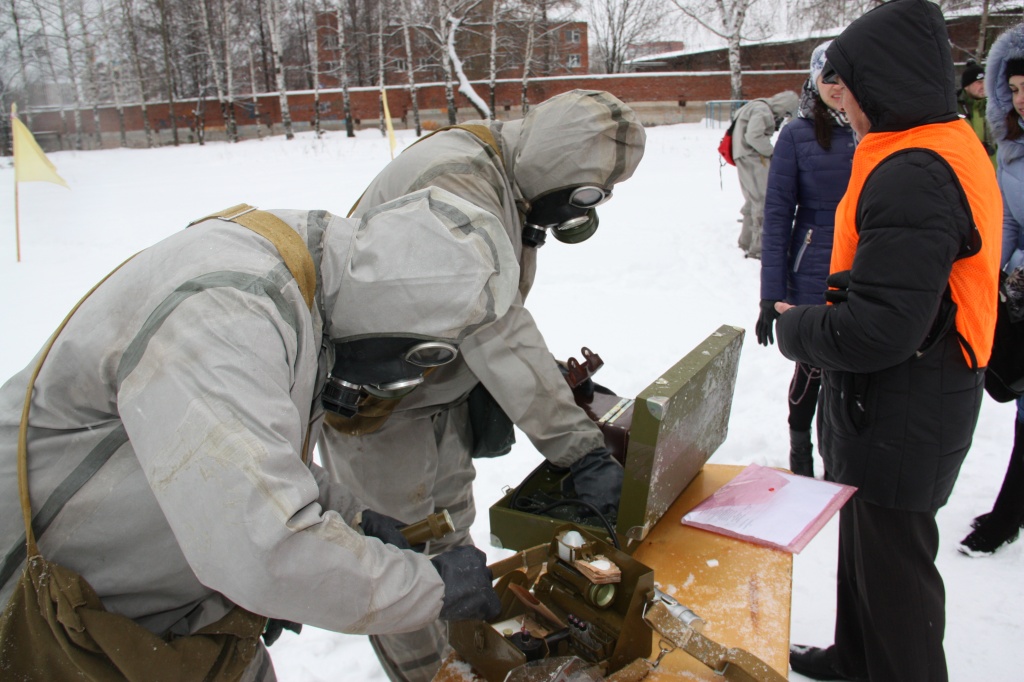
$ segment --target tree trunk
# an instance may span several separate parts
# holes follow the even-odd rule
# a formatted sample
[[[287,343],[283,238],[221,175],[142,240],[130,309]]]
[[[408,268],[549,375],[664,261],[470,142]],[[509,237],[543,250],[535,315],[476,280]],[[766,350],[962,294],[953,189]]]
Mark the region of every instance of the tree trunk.
[[[83,105],[83,99],[80,80],[77,73],[71,41],[70,29],[67,22],[67,16],[65,0],[58,0],[59,17],[61,28],[61,35],[67,61],[68,75],[73,92],[75,105],[73,115],[75,129],[74,140],[74,149],[83,150],[83,130],[81,110]]]
[[[121,0],[121,14],[124,19],[125,29],[128,33],[128,48],[131,53],[132,68],[135,72],[135,78],[138,82],[139,102],[139,107],[142,118],[142,129],[145,133],[145,145],[149,148],[154,148],[153,129],[150,125],[150,116],[145,107],[145,76],[142,72],[142,61],[139,57],[138,50],[138,35],[135,30],[135,18],[132,11],[132,0]]]
[[[532,64],[534,44],[535,26],[535,17],[534,10],[531,6],[527,20],[528,30],[523,65],[523,72],[521,86],[521,112],[524,117],[529,111],[528,89],[529,79],[529,75]]]
[[[384,106],[385,86],[385,80],[386,76],[385,71],[384,36],[384,23],[383,0],[378,0],[378,20],[377,43],[378,67],[378,85],[381,90],[381,95],[379,99],[379,126],[382,137],[387,137]]]
[[[284,127],[286,139],[290,140],[294,139],[294,135],[288,100],[283,60],[283,53],[280,32],[280,20],[276,0],[268,0],[267,4],[269,25],[271,37],[271,43],[273,54],[274,70],[277,88],[279,93],[282,125]]]
[[[93,138],[95,146],[98,150],[103,147],[101,126],[100,128],[98,69],[96,62],[96,49],[90,38],[90,30],[85,15],[84,3],[77,5],[79,25],[81,30],[84,51],[85,63],[86,90],[91,109],[93,130]]]
[[[351,104],[349,90],[346,34],[344,17],[340,3],[336,6],[338,58],[338,66],[343,102],[343,113],[345,118],[346,136],[350,138],[354,137],[354,126],[352,118]]]
[[[422,133],[418,104],[418,94],[415,79],[414,53],[411,38],[410,24],[412,20],[408,0],[402,0],[402,27],[406,58],[408,87],[416,134],[418,138]]]
[[[226,131],[227,111],[226,102],[224,93],[223,76],[221,67],[214,44],[213,26],[215,22],[211,10],[210,0],[201,0],[200,13],[203,25],[204,42],[209,69],[213,79],[218,103]],[[201,98],[205,95],[205,88],[198,93]]]
[[[982,0],[982,9],[979,26],[978,42],[976,52],[976,58],[980,65],[985,55],[987,47],[987,35],[990,0]]]
[[[13,25],[15,29],[16,40],[19,62],[19,70],[23,88],[24,88],[24,111],[26,118],[28,127],[31,129],[33,125],[30,104],[30,96],[29,85],[27,74],[24,43],[21,34],[20,24],[16,7],[16,0],[10,0]]]
[[[251,100],[253,108],[253,117],[256,123],[256,133],[258,138],[262,140],[261,116],[259,104],[259,100],[257,94],[255,64],[255,58],[251,43],[246,43],[247,48],[250,74]]]
[[[742,79],[742,70],[740,50],[740,37],[737,33],[729,38],[728,51],[728,58],[730,69],[731,99],[738,100],[743,100]]]
[[[231,47],[233,42],[232,37],[231,23],[232,9],[229,5],[230,0],[221,0],[220,4],[222,19],[223,53],[225,81],[225,92],[226,104],[225,109],[226,119],[225,123],[227,137],[230,142],[237,143],[239,139],[235,108],[235,101],[232,52]]]
[[[165,76],[165,86],[171,124],[172,142],[176,148],[180,144],[175,106],[175,97],[174,76],[172,65],[170,35],[170,12],[167,4],[168,0],[157,0],[160,17],[160,28]],[[146,127],[148,137],[149,126],[147,118]],[[140,88],[143,83],[140,79]]]
[[[313,118],[312,122],[316,139],[320,139],[322,135],[320,116],[320,84],[319,77],[320,73],[318,44],[319,30],[314,20],[314,27],[312,35],[311,66],[314,95],[314,101]],[[307,37],[307,43],[310,41]]]
[[[38,16],[40,29],[40,35],[44,42],[43,54],[44,54],[52,82],[56,84],[63,81],[58,75],[53,61],[52,52],[49,48],[49,37],[47,33],[47,25],[43,10],[41,3],[37,2],[33,4]],[[60,117],[61,128],[59,134],[60,145],[62,149],[69,134],[69,130],[64,99],[63,92],[58,92],[58,106]]]
[[[497,35],[500,0],[493,0],[490,28],[489,80],[489,98],[490,118],[495,119],[496,103],[497,58]]]

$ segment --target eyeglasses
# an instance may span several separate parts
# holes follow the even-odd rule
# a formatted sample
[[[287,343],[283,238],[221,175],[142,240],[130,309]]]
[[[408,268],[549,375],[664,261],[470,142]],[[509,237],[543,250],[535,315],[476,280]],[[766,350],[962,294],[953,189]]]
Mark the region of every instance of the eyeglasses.
[[[574,207],[587,209],[594,208],[604,203],[612,197],[612,190],[594,186],[583,186],[574,189],[570,195],[569,203]]]
[[[822,82],[828,84],[838,84],[839,76],[836,70],[827,61],[822,69],[821,76]]]

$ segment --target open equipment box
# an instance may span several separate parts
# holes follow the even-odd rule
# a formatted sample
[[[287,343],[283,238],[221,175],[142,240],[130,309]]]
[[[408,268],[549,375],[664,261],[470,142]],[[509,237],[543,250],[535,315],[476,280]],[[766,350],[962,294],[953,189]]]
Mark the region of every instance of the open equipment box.
[[[633,551],[726,438],[744,330],[724,324],[632,400],[597,392],[580,403],[603,430],[611,450],[623,450],[625,472],[615,532],[617,542],[627,554]],[[512,508],[515,495],[559,494],[563,475],[549,469],[537,470],[529,478],[489,508],[492,545],[520,551],[550,541],[556,529],[567,520]],[[611,539],[609,529],[585,525],[586,531]],[[592,371],[601,365],[584,349],[585,363]],[[579,369],[580,363],[570,361],[570,369]]]

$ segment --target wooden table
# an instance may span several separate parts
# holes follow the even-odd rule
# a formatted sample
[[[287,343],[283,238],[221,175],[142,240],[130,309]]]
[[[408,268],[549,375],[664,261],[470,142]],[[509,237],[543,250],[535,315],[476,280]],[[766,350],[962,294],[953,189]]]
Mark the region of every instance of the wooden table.
[[[655,526],[633,556],[654,570],[656,585],[702,617],[705,622],[704,635],[725,646],[742,648],[757,656],[787,678],[793,555],[683,525],[679,522],[684,514],[742,471],[743,466],[707,464]],[[675,680],[703,680],[720,682],[723,678],[684,652],[678,650],[666,655],[659,667],[646,679],[655,682]],[[460,682],[483,679],[472,674],[465,662],[454,655],[444,663],[434,682]],[[659,636],[653,634],[653,654],[657,655]]]

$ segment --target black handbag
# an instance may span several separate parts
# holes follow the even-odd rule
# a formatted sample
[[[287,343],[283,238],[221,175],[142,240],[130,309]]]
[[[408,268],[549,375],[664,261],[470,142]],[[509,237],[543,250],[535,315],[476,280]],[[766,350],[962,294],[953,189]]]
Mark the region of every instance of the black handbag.
[[[1021,309],[1024,298],[1024,270],[1019,269],[1009,276],[1001,278],[999,293],[997,319],[992,351],[985,377],[985,389],[992,398],[999,402],[1009,402],[1018,398],[1024,393],[1024,316]]]

